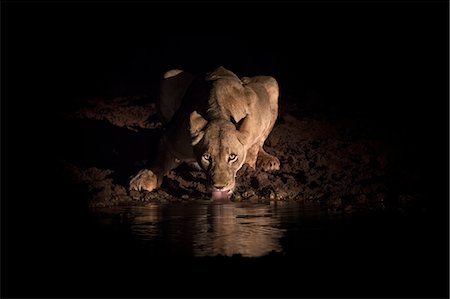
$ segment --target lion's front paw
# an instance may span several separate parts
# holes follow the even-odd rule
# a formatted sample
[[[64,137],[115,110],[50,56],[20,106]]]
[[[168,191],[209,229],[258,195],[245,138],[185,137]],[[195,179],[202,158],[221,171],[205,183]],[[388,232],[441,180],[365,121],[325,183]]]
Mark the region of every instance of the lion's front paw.
[[[129,189],[132,190],[139,190],[137,191],[144,190],[151,191],[157,188],[157,176],[150,170],[144,169],[140,171],[130,180]]]
[[[265,155],[261,155],[258,157],[257,166],[259,167],[263,170],[267,172],[271,171],[275,171],[280,169],[280,162],[278,158],[269,154],[263,154]]]

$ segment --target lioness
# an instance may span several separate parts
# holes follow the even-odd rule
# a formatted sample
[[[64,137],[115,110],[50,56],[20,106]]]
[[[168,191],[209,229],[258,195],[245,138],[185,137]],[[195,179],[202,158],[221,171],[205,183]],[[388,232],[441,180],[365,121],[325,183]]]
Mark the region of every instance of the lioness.
[[[240,78],[222,66],[203,77],[195,77],[181,70],[171,70],[165,73],[161,82],[159,112],[167,124],[159,145],[158,154],[150,169],[143,169],[130,180],[130,189],[151,191],[161,186],[163,177],[182,162],[196,162],[206,174],[208,188],[211,192],[212,199],[221,199],[230,197],[235,187],[236,172],[246,163],[252,168],[259,167],[266,171],[279,170],[280,162],[276,157],[267,153],[263,148],[264,143],[272,129],[277,118],[279,89],[277,82],[273,77],[267,76],[245,77]]]

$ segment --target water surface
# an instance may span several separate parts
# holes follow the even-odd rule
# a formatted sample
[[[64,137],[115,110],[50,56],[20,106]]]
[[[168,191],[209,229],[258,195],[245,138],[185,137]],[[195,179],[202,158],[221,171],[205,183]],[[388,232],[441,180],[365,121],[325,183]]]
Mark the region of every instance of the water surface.
[[[277,202],[269,204],[237,203],[215,203],[207,201],[198,201],[185,203],[167,204],[158,204],[141,207],[120,207],[96,209],[95,213],[99,221],[104,225],[109,226],[114,225],[126,230],[133,240],[150,247],[161,253],[172,254],[180,254],[196,256],[210,256],[223,255],[227,256],[240,255],[247,257],[258,257],[273,253],[285,253],[281,241],[286,235],[287,230],[303,230],[306,239],[305,246],[312,246],[319,243],[308,237],[319,228],[308,224],[308,219],[317,219],[321,217],[318,207],[294,202]]]

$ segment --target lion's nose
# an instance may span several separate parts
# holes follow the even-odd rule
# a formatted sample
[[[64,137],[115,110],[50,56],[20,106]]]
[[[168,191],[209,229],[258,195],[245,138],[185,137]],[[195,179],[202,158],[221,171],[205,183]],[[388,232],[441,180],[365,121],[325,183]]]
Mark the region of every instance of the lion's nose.
[[[220,190],[224,188],[225,188],[226,185],[224,184],[215,184],[213,185],[215,189]]]

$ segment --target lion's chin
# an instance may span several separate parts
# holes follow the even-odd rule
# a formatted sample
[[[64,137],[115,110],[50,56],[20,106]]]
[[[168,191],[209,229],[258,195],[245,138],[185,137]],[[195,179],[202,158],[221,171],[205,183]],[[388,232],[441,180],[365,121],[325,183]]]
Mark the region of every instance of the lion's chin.
[[[231,196],[232,192],[232,190],[227,190],[223,191],[213,190],[211,193],[211,199],[215,201],[220,200],[229,200]]]

